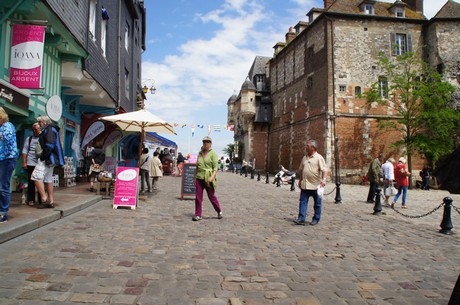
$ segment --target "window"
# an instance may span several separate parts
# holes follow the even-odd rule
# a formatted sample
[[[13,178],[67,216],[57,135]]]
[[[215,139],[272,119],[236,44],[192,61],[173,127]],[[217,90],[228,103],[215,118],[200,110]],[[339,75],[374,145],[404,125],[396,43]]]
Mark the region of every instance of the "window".
[[[412,38],[410,34],[400,33],[391,33],[391,41],[392,55],[396,56],[404,54],[408,52],[412,52]]]
[[[346,92],[346,85],[339,85],[339,91],[342,92]]]
[[[313,81],[312,77],[308,77],[307,80],[307,88],[311,89],[313,85]]]
[[[126,98],[130,99],[130,84],[129,75],[129,71],[125,70],[125,94]]]
[[[360,98],[361,98],[362,94],[361,88],[360,86],[356,86],[355,89],[355,97]]]
[[[130,28],[128,23],[126,23],[125,28],[125,33],[124,37],[125,41],[125,47],[126,51],[130,52],[129,51],[129,41],[130,37],[129,32],[130,32]]]
[[[101,23],[101,39],[100,44],[103,56],[106,57],[107,41],[107,36],[106,38],[107,32],[107,20],[102,20]]]
[[[92,0],[90,1],[89,14],[89,34],[92,40],[95,41],[96,39],[96,12],[97,2],[96,0]]]
[[[374,15],[374,9],[373,5],[369,4],[365,4],[364,7],[364,13],[370,15]]]
[[[312,58],[314,53],[313,47],[309,47],[307,50],[307,58]]]
[[[398,7],[399,8],[395,8],[395,16],[399,18],[404,18],[405,16],[405,12],[404,8]]]
[[[382,98],[388,98],[388,82],[387,77],[384,76],[380,76],[378,80],[379,90],[381,99]]]

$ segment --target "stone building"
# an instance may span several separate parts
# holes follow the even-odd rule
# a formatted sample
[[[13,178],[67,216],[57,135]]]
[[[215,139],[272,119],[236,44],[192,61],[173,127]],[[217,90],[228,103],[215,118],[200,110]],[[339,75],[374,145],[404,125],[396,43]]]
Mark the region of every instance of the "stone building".
[[[423,0],[406,0],[390,3],[371,0],[324,0],[324,8],[312,8],[307,15],[308,20],[300,22],[286,34],[285,41],[274,44],[274,56],[269,62],[268,78],[273,112],[271,122],[266,128],[267,146],[252,145],[249,154],[256,155],[265,154],[266,164],[256,163],[256,168],[275,172],[280,164],[296,170],[305,152],[305,145],[308,139],[316,139],[319,144],[318,150],[324,156],[334,179],[339,175],[342,182],[357,183],[366,172],[369,162],[381,151],[387,157],[405,155],[405,151],[397,151],[389,145],[402,135],[397,133],[384,132],[377,127],[377,119],[396,115],[392,108],[373,105],[369,106],[362,94],[378,81],[382,89],[388,84],[377,64],[377,56],[382,50],[388,57],[412,52],[441,69],[452,84],[459,87],[458,72],[460,34],[460,5],[450,0],[430,21],[423,16]],[[416,158],[412,161],[414,168],[420,168],[422,160]],[[242,126],[242,130],[249,129],[250,121],[247,127]],[[233,117],[238,117],[239,113],[235,112]]]
[[[238,158],[255,164],[257,168],[263,168],[267,161],[265,152],[268,147],[268,128],[272,119],[272,104],[270,94],[268,79],[268,63],[270,57],[257,56],[254,61],[246,79],[241,88],[239,95],[233,95],[228,101],[228,125],[234,125],[235,142],[237,147],[242,142],[245,148],[239,152]]]

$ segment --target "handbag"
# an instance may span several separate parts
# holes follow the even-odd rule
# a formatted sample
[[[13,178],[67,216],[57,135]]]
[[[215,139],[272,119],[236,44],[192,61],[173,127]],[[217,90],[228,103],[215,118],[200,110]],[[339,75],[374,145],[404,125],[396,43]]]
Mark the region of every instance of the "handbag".
[[[89,172],[89,174],[90,176],[92,172],[94,172],[98,173],[102,171],[102,166],[97,164],[92,164],[90,167]]]
[[[37,142],[35,149],[35,153],[38,160],[42,155],[43,153],[43,149],[40,143],[40,141],[37,141]]]
[[[385,190],[385,195],[386,197],[395,196],[398,192],[398,190],[392,185],[388,187]]]
[[[36,181],[44,181],[45,171],[46,166],[45,165],[45,161],[38,160],[38,161],[33,171],[31,176],[31,180]]]
[[[103,171],[99,173],[97,178],[99,182],[107,182],[112,181],[112,173],[108,171]]]

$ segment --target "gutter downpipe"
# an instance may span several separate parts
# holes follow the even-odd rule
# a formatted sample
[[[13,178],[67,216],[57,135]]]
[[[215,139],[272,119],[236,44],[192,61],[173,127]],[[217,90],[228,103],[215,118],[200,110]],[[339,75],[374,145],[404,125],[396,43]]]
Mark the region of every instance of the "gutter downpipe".
[[[336,187],[335,204],[341,204],[342,200],[341,195],[340,188],[341,182],[340,184],[339,161],[339,155],[338,144],[339,140],[337,136],[336,125],[337,116],[336,103],[335,78],[334,76],[335,74],[334,69],[335,71],[334,48],[334,37],[333,24],[333,20],[327,16],[325,17],[330,23],[331,51],[332,77],[333,89],[332,87],[333,93],[333,113],[332,117],[333,131],[334,155],[335,171],[335,181]]]
[[[117,95],[118,93],[117,100],[117,114],[121,104],[120,98],[121,96],[121,83],[120,79],[121,75],[121,67],[120,69],[121,63],[121,0],[118,1],[119,5],[118,10],[119,8],[118,21],[118,40],[117,59],[118,63],[117,72]]]

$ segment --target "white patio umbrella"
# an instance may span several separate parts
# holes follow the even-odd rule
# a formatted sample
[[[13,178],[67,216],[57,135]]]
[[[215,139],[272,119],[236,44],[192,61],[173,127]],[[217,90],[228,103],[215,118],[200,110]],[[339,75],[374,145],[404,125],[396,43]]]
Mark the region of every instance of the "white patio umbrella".
[[[145,109],[141,109],[141,110],[114,115],[102,117],[99,119],[112,122],[116,124],[120,127],[122,131],[128,131],[139,132],[141,133],[140,142],[140,156],[142,153],[142,148],[143,140],[145,136],[145,132],[154,132],[164,134],[172,134],[176,135],[173,126],[157,116],[153,114],[149,111]]]

